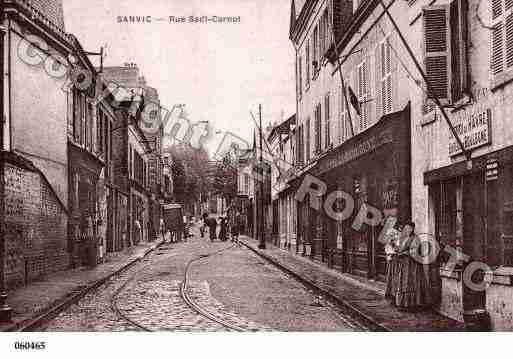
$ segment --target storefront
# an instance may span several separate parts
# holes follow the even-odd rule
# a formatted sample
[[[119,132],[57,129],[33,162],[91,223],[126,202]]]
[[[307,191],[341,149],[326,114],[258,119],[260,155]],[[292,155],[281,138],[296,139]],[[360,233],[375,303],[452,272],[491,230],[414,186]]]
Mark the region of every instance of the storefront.
[[[441,267],[442,287],[442,295],[441,312],[458,320],[463,320],[463,312],[475,309],[487,309],[492,317],[496,316],[499,323],[507,312],[511,313],[512,300],[511,279],[513,260],[513,146],[472,159],[471,168],[465,161],[424,173],[424,183],[428,185],[431,208],[430,215],[434,220],[436,238],[442,249],[441,262],[446,262],[450,259],[449,251],[443,248],[453,248],[462,252],[466,259],[458,262],[454,271],[448,271]],[[490,285],[486,290],[472,290],[466,282],[462,280],[466,267],[473,262],[486,263],[493,272]],[[483,276],[472,279],[478,283],[483,280]],[[493,294],[498,291],[504,294],[499,296]],[[507,295],[503,293],[509,287]],[[501,303],[494,302],[499,298]]]
[[[104,164],[97,158],[88,151],[72,143],[68,143],[69,173],[69,188],[70,216],[68,227],[72,257],[72,266],[77,267],[85,265],[88,266],[95,266],[98,262],[99,257],[101,233],[99,233],[98,222],[99,211],[98,210],[98,183],[102,169]]]
[[[353,229],[355,218],[362,206],[370,205],[380,210],[384,217],[395,216],[401,223],[411,218],[410,128],[410,110],[409,105],[402,111],[384,116],[374,125],[365,131],[353,137],[318,160],[317,164],[309,172],[327,184],[327,196],[334,191],[344,191],[353,198],[355,205],[354,211],[348,219],[338,222],[326,215],[323,209],[318,211],[310,207],[306,201],[298,204],[298,235],[300,242],[305,244],[302,248],[303,253],[342,271],[377,279],[384,280],[386,266],[384,248],[377,240],[382,227],[364,225],[358,230]],[[342,211],[344,204],[343,200],[334,204],[335,210]]]

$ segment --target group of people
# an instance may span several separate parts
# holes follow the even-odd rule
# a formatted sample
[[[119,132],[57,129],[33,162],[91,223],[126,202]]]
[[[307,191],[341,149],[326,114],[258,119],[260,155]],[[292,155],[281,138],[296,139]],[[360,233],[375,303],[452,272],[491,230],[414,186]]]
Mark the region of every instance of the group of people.
[[[393,230],[393,233],[385,247],[385,252],[387,256],[387,268],[385,297],[391,301],[393,305],[402,310],[412,311],[426,309],[434,303],[435,297],[433,290],[434,286],[431,266],[422,254],[422,245],[419,238],[415,232],[415,222],[408,222],[403,226],[399,226]]]
[[[219,238],[220,241],[227,241],[230,234],[231,234],[231,242],[238,242],[238,238],[240,233],[242,217],[238,212],[229,219],[228,216],[220,217],[218,222],[214,217],[210,217],[207,213],[203,213],[203,223],[200,229],[200,234],[203,239],[205,234],[208,228],[209,233],[209,237],[212,242],[216,239]],[[217,230],[218,224],[220,228],[218,236],[217,234]]]

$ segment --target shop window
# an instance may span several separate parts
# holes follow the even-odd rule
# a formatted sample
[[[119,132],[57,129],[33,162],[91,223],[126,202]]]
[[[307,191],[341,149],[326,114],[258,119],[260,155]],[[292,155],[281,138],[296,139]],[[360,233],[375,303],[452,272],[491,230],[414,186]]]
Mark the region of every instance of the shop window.
[[[439,205],[440,209],[438,235],[440,240],[443,245],[451,245],[452,247],[456,247],[456,219],[458,210],[456,194],[457,186],[457,182],[455,181],[448,181],[441,184],[440,201]]]
[[[423,8],[424,32],[424,64],[427,77],[431,85],[432,95],[436,97],[444,104],[449,104],[458,101],[466,90],[467,84],[466,50],[467,42],[467,0],[454,0],[449,4],[428,6]]]

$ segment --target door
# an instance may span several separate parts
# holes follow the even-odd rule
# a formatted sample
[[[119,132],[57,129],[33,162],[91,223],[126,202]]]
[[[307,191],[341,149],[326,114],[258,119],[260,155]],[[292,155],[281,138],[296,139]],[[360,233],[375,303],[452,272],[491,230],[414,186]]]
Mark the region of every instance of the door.
[[[462,181],[463,238],[463,253],[471,257],[471,261],[486,261],[486,255],[485,248],[487,233],[487,222],[494,219],[490,218],[491,213],[486,213],[490,209],[487,203],[487,192],[485,189],[485,181],[483,172],[478,172],[464,177]],[[476,309],[485,307],[486,301],[485,291],[474,291],[462,281],[463,289],[463,310],[469,310]],[[482,282],[484,273],[477,271],[471,280],[477,283]]]

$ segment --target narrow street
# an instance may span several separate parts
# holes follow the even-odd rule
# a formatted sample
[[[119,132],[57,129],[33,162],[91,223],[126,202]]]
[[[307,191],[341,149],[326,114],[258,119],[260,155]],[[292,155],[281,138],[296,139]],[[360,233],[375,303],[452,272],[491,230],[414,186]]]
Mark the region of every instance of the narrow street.
[[[315,294],[296,281],[243,246],[235,246],[230,242],[210,242],[196,233],[186,242],[164,244],[142,261],[87,295],[42,328],[46,331],[129,331],[140,330],[163,331],[225,331],[230,329],[199,314],[184,301],[180,294],[180,285],[183,280],[187,263],[192,259],[210,253],[216,254],[192,263],[190,267],[188,292],[191,299],[216,317],[250,331],[348,331],[357,329],[358,325],[342,315],[330,304],[316,298]],[[136,326],[120,316],[112,307],[117,307],[123,316],[143,327]]]

